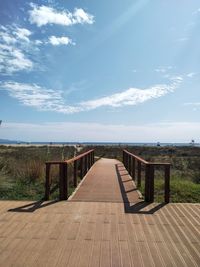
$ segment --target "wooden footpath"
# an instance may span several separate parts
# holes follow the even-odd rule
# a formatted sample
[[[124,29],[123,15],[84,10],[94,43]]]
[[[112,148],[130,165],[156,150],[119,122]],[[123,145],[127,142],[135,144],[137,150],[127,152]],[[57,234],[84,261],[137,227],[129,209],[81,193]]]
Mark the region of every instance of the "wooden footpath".
[[[15,266],[23,267],[35,266],[40,267],[49,266],[88,267],[149,266],[174,266],[181,267],[200,266],[200,204],[148,204],[141,200],[133,182],[122,163],[116,160],[102,159],[95,163],[84,178],[74,195],[67,201],[26,202],[20,201],[0,201],[0,267]]]

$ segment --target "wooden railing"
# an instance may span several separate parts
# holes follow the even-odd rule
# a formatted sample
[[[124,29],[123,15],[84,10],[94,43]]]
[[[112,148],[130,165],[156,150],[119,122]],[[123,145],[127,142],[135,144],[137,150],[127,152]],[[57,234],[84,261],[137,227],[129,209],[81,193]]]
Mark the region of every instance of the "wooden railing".
[[[45,163],[46,165],[46,172],[45,193],[45,200],[49,200],[50,195],[51,177],[50,173],[52,164],[53,165],[59,165],[59,198],[60,200],[64,200],[68,199],[69,180],[68,177],[68,168],[69,164],[73,164],[73,184],[75,188],[77,185],[77,177],[78,167],[79,165],[80,173],[80,178],[82,179],[94,163],[94,150],[90,150],[73,158],[68,160],[62,161],[49,161]]]
[[[145,176],[145,201],[148,202],[153,202],[154,200],[154,177],[155,167],[159,166],[164,167],[164,199],[165,203],[169,203],[170,197],[170,163],[157,163],[149,162],[131,153],[126,150],[123,150],[123,163],[125,167],[134,181],[137,178],[137,186],[141,186],[141,179],[142,165],[144,166]],[[136,176],[136,169],[137,171],[137,177]]]

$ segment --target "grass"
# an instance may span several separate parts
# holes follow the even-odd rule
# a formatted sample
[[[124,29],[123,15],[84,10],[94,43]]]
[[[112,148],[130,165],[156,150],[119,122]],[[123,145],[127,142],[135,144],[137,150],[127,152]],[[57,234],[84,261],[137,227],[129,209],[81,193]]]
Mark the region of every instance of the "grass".
[[[74,156],[74,147],[66,146],[60,147],[46,146],[38,147],[34,146],[26,147],[12,147],[0,146],[0,199],[21,200],[41,200],[44,196],[45,172],[45,161],[52,160],[62,160],[66,158],[70,158]],[[52,188],[58,188],[58,169],[52,167]],[[51,197],[54,199],[58,199],[58,189],[55,189]],[[70,188],[70,191],[74,190]]]
[[[61,160],[74,157],[74,147],[66,146],[59,147],[49,146],[35,147],[37,146],[19,147],[12,147],[0,146],[0,199],[27,200],[41,200],[44,196],[45,170],[45,161],[52,160]],[[131,152],[140,156],[149,161],[171,162],[171,202],[196,202],[200,203],[200,148],[194,147],[142,147],[136,146],[132,147],[123,147]],[[95,156],[102,157],[114,158],[122,160],[122,146],[97,146],[95,147],[84,147],[81,153],[91,148],[95,148]],[[163,181],[163,173],[160,169],[155,172],[155,202],[162,202],[164,193]],[[51,188],[54,189],[51,195],[51,199],[57,199],[59,194],[58,189],[58,169],[55,165],[51,170],[52,181]],[[69,177],[71,177],[70,181],[69,194],[71,194],[74,190],[72,179],[72,166],[69,166]],[[140,189],[143,194],[144,191],[144,177]]]
[[[195,184],[194,182],[187,180],[180,180],[182,179],[175,177],[171,177],[170,190],[171,190],[170,195],[171,197],[170,202],[179,203],[200,203],[200,184]],[[154,192],[154,201],[159,203],[164,201],[164,183],[163,179],[155,179]],[[144,196],[144,184],[143,182],[141,186],[139,189]]]

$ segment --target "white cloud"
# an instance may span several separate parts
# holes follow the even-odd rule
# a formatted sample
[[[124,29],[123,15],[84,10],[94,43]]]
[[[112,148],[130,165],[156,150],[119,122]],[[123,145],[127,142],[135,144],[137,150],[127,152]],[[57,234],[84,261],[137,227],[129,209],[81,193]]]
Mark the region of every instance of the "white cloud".
[[[65,36],[66,37],[60,37],[52,36],[50,37],[49,38],[49,43],[50,43],[55,46],[62,45],[74,44],[71,39]]]
[[[182,81],[182,77],[175,77],[169,85],[164,84],[162,85],[156,85],[146,89],[131,88],[120,93],[115,94],[94,100],[90,100],[72,105],[67,105],[63,96],[63,92],[56,90],[43,88],[35,84],[28,84],[13,82],[5,82],[0,84],[0,88],[7,90],[10,96],[18,99],[21,103],[25,105],[34,107],[40,110],[47,111],[53,111],[65,114],[68,114],[90,110],[105,106],[110,107],[118,107],[130,105],[136,105],[147,101],[153,99],[158,98],[167,94],[174,91]]]
[[[73,13],[72,13],[68,11],[58,11],[52,7],[44,6],[45,5],[39,6],[38,6],[32,3],[31,5],[32,9],[32,10],[29,11],[29,19],[30,23],[35,24],[39,27],[40,27],[47,24],[56,24],[68,26],[79,23],[82,24],[93,24],[94,20],[94,16],[90,14],[85,12],[84,10],[80,8],[76,8]]]
[[[18,71],[27,70],[31,70],[33,67],[33,63],[30,59],[26,58],[26,57],[20,49],[17,49],[11,46],[5,45],[0,44],[0,53],[1,57],[0,68],[0,72],[3,73],[10,75]]]
[[[75,24],[79,23],[82,24],[86,23],[89,24],[93,24],[94,22],[94,16],[85,12],[83,9],[79,8],[75,8],[73,15],[72,21],[74,25]]]
[[[187,102],[189,103],[184,103],[185,106],[200,106],[200,102]]]
[[[156,72],[161,73],[165,73],[170,70],[174,68],[172,66],[168,66],[166,67],[159,67],[154,70]]]
[[[16,26],[12,26],[6,27],[1,25],[0,30],[0,53],[1,57],[0,64],[0,73],[10,75],[16,72],[24,70],[29,71],[33,68],[33,63],[31,59],[30,59],[26,56],[27,50],[28,49],[27,45],[30,41],[28,37],[32,34],[31,33],[28,29],[22,28],[20,28]],[[30,46],[28,50],[32,50],[32,46]]]
[[[180,42],[184,42],[189,40],[189,37],[183,37],[176,40],[176,41]]]
[[[38,45],[42,45],[44,43],[40,40],[35,40],[35,44]]]
[[[129,105],[136,105],[147,101],[154,98],[158,98],[165,95],[170,92],[173,92],[178,86],[182,80],[182,78],[180,77],[174,77],[172,83],[168,85],[164,84],[156,85],[146,89],[131,88],[120,93],[115,94],[97,99],[83,102],[80,104],[83,106],[88,110],[89,110],[104,106],[119,107]]]
[[[3,82],[5,83],[0,83],[0,86],[1,90],[7,90],[10,96],[17,99],[23,104],[27,106],[35,107],[39,110],[48,111],[54,111],[64,113],[73,113],[78,111],[78,108],[64,105],[64,100],[62,96],[62,92],[57,90],[47,89],[43,87],[41,87],[35,84],[29,84],[13,82]]]
[[[1,128],[1,138],[18,140],[33,141],[44,141],[48,142],[53,141],[72,141],[76,142],[80,141],[106,142],[104,141],[121,142],[184,142],[189,143],[191,139],[194,139],[196,143],[200,142],[199,136],[200,136],[200,122],[169,122],[145,124],[123,125],[125,124],[111,124],[68,122],[55,122],[53,123],[44,123],[40,124],[24,123],[2,123]]]
[[[28,42],[30,41],[28,37],[33,33],[27,29],[23,28],[19,28],[17,27],[15,32],[14,33],[18,38],[27,42]]]
[[[193,72],[192,72],[190,74],[189,72],[186,76],[190,78],[191,78],[197,74]]]

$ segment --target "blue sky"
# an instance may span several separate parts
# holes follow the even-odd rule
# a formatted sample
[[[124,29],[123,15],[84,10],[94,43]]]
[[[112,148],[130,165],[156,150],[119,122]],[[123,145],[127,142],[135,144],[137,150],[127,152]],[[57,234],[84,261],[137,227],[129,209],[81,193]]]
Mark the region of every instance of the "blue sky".
[[[134,1],[130,0],[90,1],[0,1],[0,118],[3,122],[0,130],[0,138],[17,139],[31,141],[78,141],[155,142],[190,142],[191,138],[200,143],[200,124],[199,120],[200,110],[200,52],[199,48],[200,4],[198,0],[184,1],[150,1],[144,0]]]

